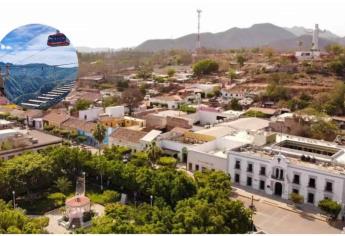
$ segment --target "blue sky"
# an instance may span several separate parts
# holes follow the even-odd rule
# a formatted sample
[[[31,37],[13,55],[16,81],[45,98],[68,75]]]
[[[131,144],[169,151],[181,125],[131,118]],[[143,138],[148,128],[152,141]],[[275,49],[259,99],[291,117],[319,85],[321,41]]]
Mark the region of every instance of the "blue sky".
[[[18,64],[43,63],[50,65],[56,65],[74,63],[76,64],[72,66],[77,66],[78,61],[75,49],[73,46],[56,47],[51,47],[47,46],[47,40],[49,35],[54,33],[57,31],[52,27],[39,24],[29,24],[17,28],[6,35],[0,42],[0,61],[9,63]]]

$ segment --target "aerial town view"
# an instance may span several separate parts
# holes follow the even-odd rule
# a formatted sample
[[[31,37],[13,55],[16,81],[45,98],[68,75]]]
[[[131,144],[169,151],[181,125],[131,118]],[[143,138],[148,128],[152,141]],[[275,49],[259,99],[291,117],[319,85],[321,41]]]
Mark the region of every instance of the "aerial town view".
[[[3,0],[1,5],[0,30],[0,234],[326,234],[345,234],[345,23],[341,19],[345,5],[339,0],[317,1],[297,0],[159,0],[63,0],[56,2],[37,0]]]

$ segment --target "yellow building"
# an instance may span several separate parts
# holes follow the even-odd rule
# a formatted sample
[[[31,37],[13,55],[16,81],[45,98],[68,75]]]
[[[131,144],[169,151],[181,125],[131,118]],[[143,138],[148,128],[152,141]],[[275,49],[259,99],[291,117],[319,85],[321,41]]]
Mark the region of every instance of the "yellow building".
[[[104,126],[109,127],[115,128],[116,127],[133,127],[131,126],[145,127],[145,120],[135,118],[126,116],[122,117],[124,118],[119,118],[106,116],[100,118],[100,121]]]

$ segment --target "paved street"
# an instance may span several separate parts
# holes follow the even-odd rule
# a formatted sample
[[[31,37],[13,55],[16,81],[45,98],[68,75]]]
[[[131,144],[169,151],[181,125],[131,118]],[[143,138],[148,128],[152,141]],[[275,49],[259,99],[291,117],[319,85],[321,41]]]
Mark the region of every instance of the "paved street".
[[[254,216],[254,222],[258,229],[258,230],[262,230],[267,233],[280,234],[316,234],[337,234],[341,233],[341,229],[336,228],[331,226],[320,217],[314,217],[310,214],[304,213],[300,213],[279,207],[279,206],[274,204],[274,202],[270,202],[260,196],[254,195],[254,204],[256,208],[256,212]],[[246,196],[236,195],[233,196],[233,197],[244,202],[247,207],[251,204],[251,199]]]

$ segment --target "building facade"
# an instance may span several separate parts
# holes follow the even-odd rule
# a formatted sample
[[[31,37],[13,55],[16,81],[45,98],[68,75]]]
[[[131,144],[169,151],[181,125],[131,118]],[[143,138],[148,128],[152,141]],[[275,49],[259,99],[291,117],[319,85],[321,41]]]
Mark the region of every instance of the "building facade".
[[[279,196],[285,199],[289,199],[289,194],[293,192],[300,194],[304,197],[304,202],[317,206],[318,202],[325,198],[329,198],[338,202],[345,202],[345,175],[303,166],[290,162],[284,155],[280,154],[273,156],[272,159],[266,159],[253,155],[234,152],[229,152],[229,173],[232,173],[232,178],[235,183],[265,192],[266,194]]]

